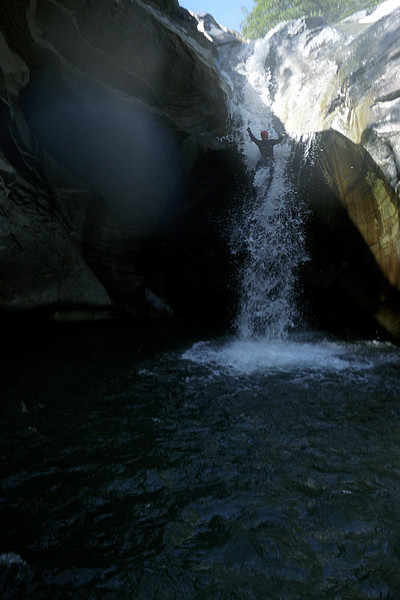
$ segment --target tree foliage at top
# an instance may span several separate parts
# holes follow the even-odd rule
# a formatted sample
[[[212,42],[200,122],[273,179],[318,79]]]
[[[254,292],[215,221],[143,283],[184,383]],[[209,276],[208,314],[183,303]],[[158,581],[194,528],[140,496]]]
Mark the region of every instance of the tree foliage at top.
[[[263,37],[268,31],[280,22],[299,18],[304,16],[311,17],[324,17],[328,23],[334,23],[362,9],[370,9],[381,3],[381,0],[254,0],[255,5],[252,11],[248,13],[242,25],[243,27],[242,32],[245,37],[252,39]]]

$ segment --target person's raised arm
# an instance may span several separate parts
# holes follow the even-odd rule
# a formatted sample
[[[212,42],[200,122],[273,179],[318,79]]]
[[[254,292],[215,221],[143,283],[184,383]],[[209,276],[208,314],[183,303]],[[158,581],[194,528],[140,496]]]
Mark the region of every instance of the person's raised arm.
[[[250,127],[248,127],[247,130],[249,134],[250,139],[254,142],[257,143],[260,141],[255,137],[251,131]]]

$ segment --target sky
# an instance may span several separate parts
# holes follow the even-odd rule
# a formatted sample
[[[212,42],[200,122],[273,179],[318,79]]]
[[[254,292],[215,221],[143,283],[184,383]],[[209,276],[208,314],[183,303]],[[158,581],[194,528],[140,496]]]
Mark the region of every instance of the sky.
[[[238,31],[241,29],[240,24],[244,19],[243,7],[250,13],[255,3],[254,0],[179,0],[179,4],[183,7],[194,12],[205,12],[211,14],[219,24],[231,29]]]

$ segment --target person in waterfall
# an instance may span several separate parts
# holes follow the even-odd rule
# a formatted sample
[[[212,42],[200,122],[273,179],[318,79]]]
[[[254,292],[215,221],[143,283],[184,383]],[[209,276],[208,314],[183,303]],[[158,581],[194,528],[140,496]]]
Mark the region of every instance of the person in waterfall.
[[[261,131],[261,140],[257,139],[253,134],[249,126],[247,130],[249,134],[250,138],[258,147],[260,151],[261,155],[261,159],[257,163],[256,167],[256,171],[261,168],[266,167],[271,167],[271,173],[270,177],[272,178],[273,164],[273,150],[274,146],[281,143],[284,138],[284,134],[278,138],[274,139],[269,139],[268,131],[265,130]]]

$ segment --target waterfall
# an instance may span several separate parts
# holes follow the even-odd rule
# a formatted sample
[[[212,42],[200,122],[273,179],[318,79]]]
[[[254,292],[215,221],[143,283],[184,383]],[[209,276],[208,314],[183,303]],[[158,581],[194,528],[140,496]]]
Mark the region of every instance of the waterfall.
[[[240,304],[236,321],[238,335],[243,338],[283,339],[300,318],[296,300],[297,292],[296,267],[306,259],[303,232],[303,213],[299,198],[288,174],[287,169],[292,151],[292,140],[287,136],[282,143],[274,147],[274,167],[257,170],[254,175],[253,192],[243,199],[243,210],[235,224],[232,239],[232,249],[234,253],[239,252],[245,256],[240,275]],[[273,139],[283,133],[283,127],[274,115],[270,96],[271,74],[265,66],[266,58],[273,48],[273,31],[267,37],[245,47],[235,60],[230,60],[231,69],[223,71],[232,91],[230,109],[232,119],[235,129],[235,141],[241,150],[248,169],[253,172],[259,156],[258,148],[249,138],[246,130],[249,125],[257,136],[261,129],[267,129]]]
[[[248,202],[238,226],[241,233],[245,257],[241,275],[241,300],[236,323],[238,332],[241,337],[250,338],[254,337],[283,338],[296,323],[299,313],[296,301],[296,268],[304,259],[304,239],[302,233],[302,212],[295,192],[285,177],[285,155],[277,160],[271,186],[267,188],[269,175],[268,169],[259,171],[255,177],[255,197]]]

